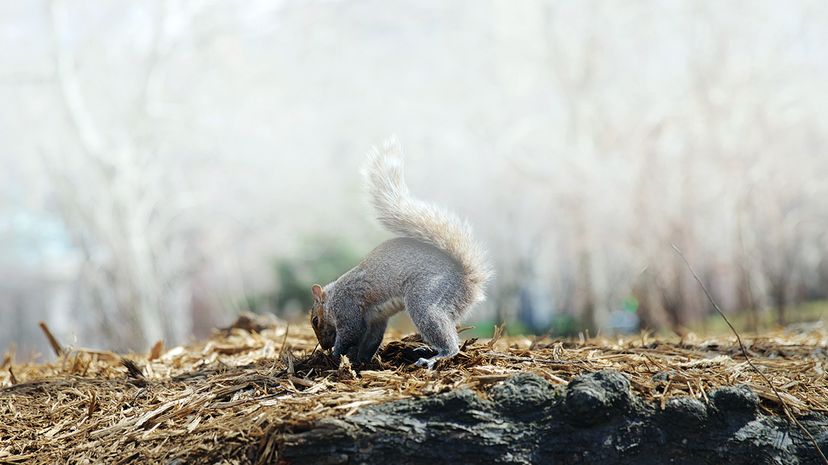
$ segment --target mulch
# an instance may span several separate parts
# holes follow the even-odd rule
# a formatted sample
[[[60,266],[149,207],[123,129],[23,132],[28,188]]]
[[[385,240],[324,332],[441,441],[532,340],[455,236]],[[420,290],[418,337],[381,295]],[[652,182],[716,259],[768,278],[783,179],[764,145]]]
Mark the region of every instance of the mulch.
[[[726,385],[747,384],[761,397],[761,409],[768,414],[782,414],[778,399],[762,377],[748,366],[733,338],[657,338],[647,335],[570,339],[507,337],[497,333],[489,340],[466,339],[459,355],[429,371],[412,365],[422,344],[418,337],[389,334],[377,360],[357,371],[345,359],[340,364],[319,350],[311,328],[245,317],[229,328],[218,330],[208,340],[167,349],[159,342],[147,354],[122,354],[82,348],[60,347],[60,354],[54,362],[17,364],[9,353],[0,362],[0,464],[103,463],[267,463],[275,458],[279,433],[307,428],[317,419],[351,415],[366,406],[406,398],[426,396],[465,387],[486,395],[487,388],[518,372],[532,372],[561,387],[578,374],[610,369],[626,374],[636,394],[661,406],[671,397],[690,396],[706,402],[709,391]],[[795,415],[816,412],[828,413],[828,329],[816,327],[796,333],[786,332],[742,337],[754,364],[771,380]]]

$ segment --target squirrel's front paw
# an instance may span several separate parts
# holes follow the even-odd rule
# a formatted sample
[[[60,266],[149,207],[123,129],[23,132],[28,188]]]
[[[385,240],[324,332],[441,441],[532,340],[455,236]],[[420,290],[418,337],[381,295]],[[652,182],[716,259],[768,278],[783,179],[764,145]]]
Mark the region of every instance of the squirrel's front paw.
[[[417,366],[428,369],[429,370],[433,369],[434,366],[436,362],[435,358],[421,358],[414,364]]]

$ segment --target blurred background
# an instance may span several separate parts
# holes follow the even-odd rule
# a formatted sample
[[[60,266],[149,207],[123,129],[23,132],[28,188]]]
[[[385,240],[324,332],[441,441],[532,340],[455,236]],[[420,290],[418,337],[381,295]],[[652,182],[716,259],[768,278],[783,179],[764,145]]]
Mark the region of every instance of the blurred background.
[[[18,358],[49,351],[36,322],[44,320],[64,344],[141,352],[160,339],[172,345],[201,337],[247,310],[304,320],[311,283],[331,281],[388,236],[373,220],[361,187],[360,166],[369,147],[396,133],[407,153],[407,179],[413,192],[469,218],[497,270],[486,301],[468,320],[484,335],[503,320],[512,332],[564,335],[624,332],[715,332],[723,327],[670,244],[679,246],[741,330],[754,331],[827,318],[828,280],[828,3],[821,1],[600,1],[484,0],[82,1],[0,1],[0,270],[0,350],[16,345]]]

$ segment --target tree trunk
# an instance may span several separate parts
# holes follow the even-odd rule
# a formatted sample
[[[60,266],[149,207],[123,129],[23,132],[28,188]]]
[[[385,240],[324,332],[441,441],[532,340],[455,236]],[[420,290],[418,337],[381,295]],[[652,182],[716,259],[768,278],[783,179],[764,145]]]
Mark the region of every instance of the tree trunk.
[[[575,378],[563,393],[533,374],[520,374],[491,389],[486,400],[467,390],[458,390],[427,398],[404,400],[364,409],[350,417],[321,420],[312,424],[295,427],[276,439],[279,464],[376,464],[399,463],[431,465],[443,463],[528,464],[735,464],[821,464],[813,446],[794,425],[780,417],[758,415],[758,397],[745,386],[723,388],[708,394],[710,405],[691,398],[670,398],[663,410],[631,396],[627,379],[617,372],[603,371]],[[824,448],[828,447],[828,416],[810,415],[801,419]]]

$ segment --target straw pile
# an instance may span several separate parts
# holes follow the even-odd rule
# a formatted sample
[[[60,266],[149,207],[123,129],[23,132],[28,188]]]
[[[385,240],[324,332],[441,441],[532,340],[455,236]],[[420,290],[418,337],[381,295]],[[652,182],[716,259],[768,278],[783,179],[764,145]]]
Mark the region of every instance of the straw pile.
[[[159,343],[147,354],[122,355],[78,348],[64,350],[56,362],[47,364],[13,364],[9,355],[0,361],[0,463],[267,463],[276,458],[279,434],[294,426],[329,417],[350,416],[365,406],[405,398],[425,396],[464,387],[480,392],[518,372],[532,372],[559,386],[577,375],[609,368],[626,374],[635,393],[663,407],[668,398],[688,395],[706,401],[709,390],[726,385],[747,384],[760,396],[765,414],[780,413],[776,397],[761,377],[747,366],[732,338],[665,340],[642,335],[633,337],[556,340],[495,335],[491,340],[467,340],[458,356],[428,371],[409,365],[417,356],[413,350],[421,345],[417,338],[389,335],[380,353],[381,360],[357,373],[346,361],[339,365],[318,349],[311,328],[243,319],[204,342],[165,350]],[[827,331],[819,328],[795,334],[785,333],[743,338],[755,365],[770,378],[794,413],[828,412]]]

